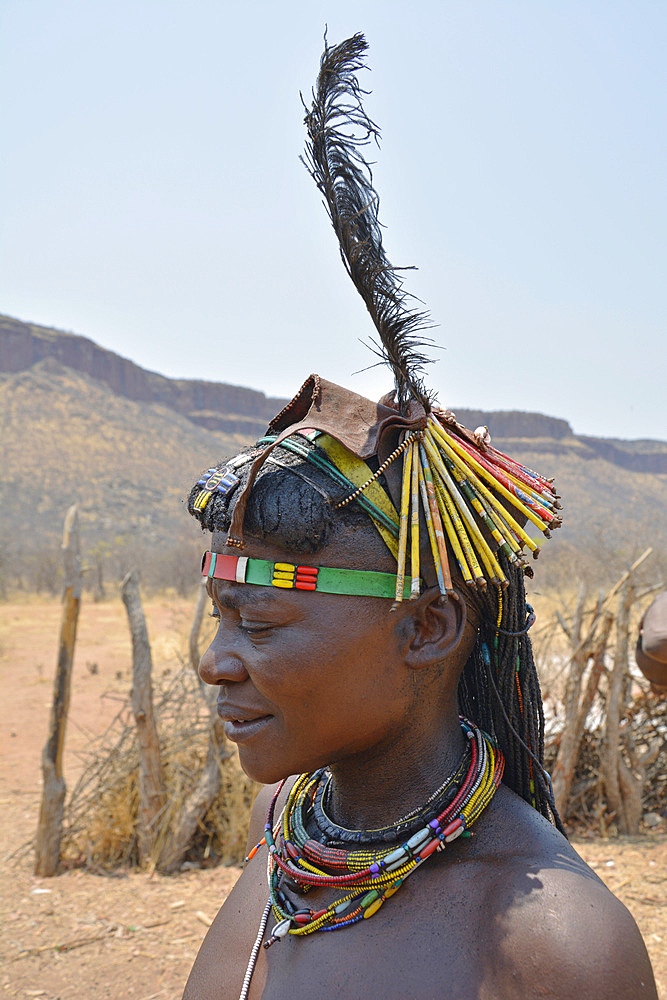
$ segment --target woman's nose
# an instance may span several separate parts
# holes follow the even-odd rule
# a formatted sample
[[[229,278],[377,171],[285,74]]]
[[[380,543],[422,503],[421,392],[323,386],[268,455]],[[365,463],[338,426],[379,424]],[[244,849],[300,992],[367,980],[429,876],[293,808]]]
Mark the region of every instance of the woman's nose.
[[[200,678],[206,683],[212,685],[220,685],[227,682],[241,682],[247,679],[248,675],[242,660],[234,651],[230,635],[225,636],[226,629],[219,628],[213,640],[201,657],[198,670]]]

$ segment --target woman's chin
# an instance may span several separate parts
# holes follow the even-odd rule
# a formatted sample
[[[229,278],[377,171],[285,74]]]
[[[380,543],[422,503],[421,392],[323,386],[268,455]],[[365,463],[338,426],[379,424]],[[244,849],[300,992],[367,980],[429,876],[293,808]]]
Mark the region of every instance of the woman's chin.
[[[245,774],[252,780],[264,785],[269,785],[277,783],[294,774],[302,772],[293,769],[286,765],[281,766],[279,762],[274,760],[258,759],[252,754],[239,747],[239,763]]]

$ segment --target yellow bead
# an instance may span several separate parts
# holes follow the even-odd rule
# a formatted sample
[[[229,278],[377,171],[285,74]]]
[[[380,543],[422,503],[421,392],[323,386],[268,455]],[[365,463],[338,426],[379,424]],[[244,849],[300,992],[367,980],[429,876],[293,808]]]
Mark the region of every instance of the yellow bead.
[[[272,584],[273,586],[285,589],[293,589],[293,581],[285,579],[273,579]]]
[[[371,917],[382,905],[385,900],[381,897],[369,905],[364,911],[364,919]]]
[[[280,571],[286,571],[294,573],[297,567],[293,564],[278,562],[274,564],[274,569]]]
[[[384,894],[385,898],[390,898],[400,887],[402,883],[402,879],[400,879],[395,882],[389,885],[389,887],[385,890]]]

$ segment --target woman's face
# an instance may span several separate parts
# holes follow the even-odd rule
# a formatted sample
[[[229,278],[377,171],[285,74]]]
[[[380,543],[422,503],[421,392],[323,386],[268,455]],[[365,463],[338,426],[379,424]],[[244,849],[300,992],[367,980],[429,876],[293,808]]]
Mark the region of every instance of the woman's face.
[[[215,638],[202,657],[199,670],[202,680],[219,688],[218,709],[228,738],[238,744],[241,765],[253,779],[266,783],[331,764],[376,747],[409,724],[410,713],[415,710],[416,689],[410,684],[403,656],[408,643],[402,625],[406,611],[390,612],[391,600],[307,592],[210,580],[208,586],[219,625]],[[301,557],[301,564],[396,571],[390,556],[378,545],[349,533],[344,547],[333,543],[310,559]],[[244,555],[276,561],[295,561],[279,548],[247,537]],[[214,533],[212,551],[229,553],[224,532]]]

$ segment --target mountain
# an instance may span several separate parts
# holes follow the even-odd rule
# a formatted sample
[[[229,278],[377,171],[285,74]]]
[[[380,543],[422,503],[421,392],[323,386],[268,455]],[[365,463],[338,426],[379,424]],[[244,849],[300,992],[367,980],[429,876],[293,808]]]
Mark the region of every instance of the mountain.
[[[31,368],[44,359],[50,358],[103,384],[116,396],[139,402],[160,404],[204,427],[226,433],[259,436],[269,421],[285,404],[288,400],[267,397],[261,392],[236,386],[199,380],[175,380],[147,370],[84,337],[30,324],[5,316],[0,316],[0,373],[17,373]]]
[[[247,388],[194,380],[173,380],[146,370],[83,337],[0,317],[0,568],[11,585],[57,588],[59,542],[65,510],[74,501],[80,505],[83,547],[93,572],[115,578],[133,562],[141,562],[145,577],[156,585],[184,585],[195,576],[196,551],[203,547],[200,530],[185,511],[183,501],[197,472],[219,458],[234,453],[261,434],[284,401]],[[554,576],[569,582],[587,566],[621,565],[651,543],[663,559],[667,548],[667,442],[627,441],[575,436],[566,420],[531,413],[455,410],[457,418],[470,427],[489,425],[495,445],[529,466],[554,476],[565,503],[565,524],[545,553]]]

